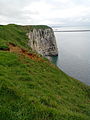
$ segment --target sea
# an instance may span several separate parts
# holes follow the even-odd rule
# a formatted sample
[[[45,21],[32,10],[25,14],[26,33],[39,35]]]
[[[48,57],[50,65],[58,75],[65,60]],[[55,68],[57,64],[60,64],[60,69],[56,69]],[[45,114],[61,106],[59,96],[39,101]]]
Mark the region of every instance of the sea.
[[[52,59],[55,64],[62,70],[67,74],[72,77],[77,79],[88,85],[90,85],[90,26],[82,26],[78,27],[74,26],[76,27],[63,27],[53,28],[55,36],[56,36],[56,39],[58,51],[58,57],[53,57]]]

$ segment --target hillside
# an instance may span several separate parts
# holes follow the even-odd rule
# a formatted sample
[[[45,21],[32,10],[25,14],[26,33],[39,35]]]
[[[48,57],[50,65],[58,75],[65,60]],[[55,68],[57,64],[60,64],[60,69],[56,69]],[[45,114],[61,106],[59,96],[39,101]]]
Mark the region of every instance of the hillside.
[[[44,58],[36,53],[27,45],[28,41],[26,34],[28,30],[32,30],[33,28],[37,29],[41,28],[46,30],[47,26],[28,26],[10,25],[2,26],[1,24],[0,29],[0,120],[90,120],[90,87],[73,78],[72,78],[59,69],[45,58]]]

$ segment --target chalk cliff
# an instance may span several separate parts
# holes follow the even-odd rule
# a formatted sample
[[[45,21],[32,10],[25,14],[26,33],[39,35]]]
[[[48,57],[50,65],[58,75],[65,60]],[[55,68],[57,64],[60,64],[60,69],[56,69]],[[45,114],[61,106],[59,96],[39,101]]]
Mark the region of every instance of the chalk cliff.
[[[57,56],[58,55],[57,44],[56,46],[56,41],[53,30],[51,28],[41,29],[36,29],[34,28],[33,30],[29,31],[28,36],[29,40],[28,45],[35,51],[40,54],[44,56]]]

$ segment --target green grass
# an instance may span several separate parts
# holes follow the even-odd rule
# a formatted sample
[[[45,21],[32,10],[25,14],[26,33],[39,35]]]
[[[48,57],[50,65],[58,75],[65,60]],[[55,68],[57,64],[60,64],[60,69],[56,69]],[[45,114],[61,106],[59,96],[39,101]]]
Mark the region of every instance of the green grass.
[[[2,46],[7,47],[8,47],[8,43],[12,43],[26,49],[30,47],[28,45],[27,42],[28,44],[28,39],[26,35],[26,30],[22,29],[24,28],[17,25],[7,25],[5,26],[0,26],[0,48],[2,48]]]
[[[47,60],[47,62],[35,61],[28,58],[22,55],[14,53],[10,53],[9,51],[2,51],[1,49],[0,54],[0,120],[90,120],[90,87],[73,78],[67,75],[62,71],[52,64]],[[26,34],[26,28],[24,31],[24,28],[20,26],[14,25],[9,25],[7,26],[0,26],[0,46],[4,46],[8,47],[8,43],[10,42],[16,44],[16,45],[31,51],[29,47],[27,45],[28,40]]]

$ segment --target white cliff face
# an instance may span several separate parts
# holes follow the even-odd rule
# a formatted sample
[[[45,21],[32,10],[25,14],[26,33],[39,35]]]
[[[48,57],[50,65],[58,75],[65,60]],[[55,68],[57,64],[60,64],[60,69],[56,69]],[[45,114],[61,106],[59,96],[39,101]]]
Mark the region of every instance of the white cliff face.
[[[56,41],[53,30],[49,28],[45,29],[34,29],[28,33],[29,41],[28,45],[35,51],[44,56],[54,56],[58,55],[58,49],[57,51]]]

